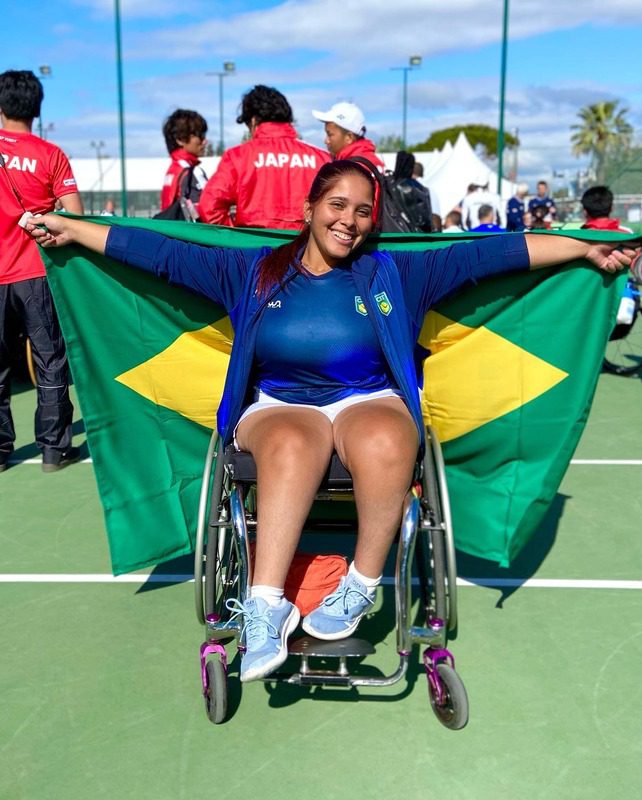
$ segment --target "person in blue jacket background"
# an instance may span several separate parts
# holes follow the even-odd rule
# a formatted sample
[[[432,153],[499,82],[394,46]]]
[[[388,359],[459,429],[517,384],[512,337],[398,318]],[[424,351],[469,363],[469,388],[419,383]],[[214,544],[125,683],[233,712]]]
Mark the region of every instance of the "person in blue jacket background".
[[[448,295],[481,278],[506,271],[543,267],[583,257],[607,272],[628,266],[636,251],[567,238],[517,234],[494,236],[422,252],[363,252],[362,246],[376,225],[375,178],[360,164],[340,159],[320,168],[304,206],[305,229],[290,243],[272,250],[243,250],[192,245],[153,232],[47,215],[26,228],[45,247],[75,242],[204,295],[227,309],[236,332],[217,423],[223,439],[252,454],[257,466],[258,514],[256,553],[250,595],[238,610],[243,615],[245,651],[241,666],[241,681],[261,679],[279,667],[287,658],[287,639],[299,623],[299,610],[282,595],[285,580],[304,523],[334,449],[352,475],[360,529],[353,562],[338,588],[301,622],[308,634],[331,641],[351,635],[373,602],[387,554],[396,532],[424,432],[419,402],[418,370],[427,353],[416,345],[423,318],[430,307]]]

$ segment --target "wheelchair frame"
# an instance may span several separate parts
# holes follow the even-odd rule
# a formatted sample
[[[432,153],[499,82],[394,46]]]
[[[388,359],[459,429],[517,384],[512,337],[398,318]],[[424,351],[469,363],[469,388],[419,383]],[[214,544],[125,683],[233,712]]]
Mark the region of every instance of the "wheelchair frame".
[[[350,675],[346,659],[375,653],[372,644],[352,637],[334,642],[321,641],[308,636],[290,640],[288,652],[301,658],[301,668],[293,674],[277,672],[262,679],[266,682],[282,682],[305,686],[381,687],[393,685],[406,675],[413,644],[426,644],[422,658],[426,672],[431,705],[440,722],[450,729],[462,729],[468,721],[468,701],[464,685],[456,672],[454,658],[447,648],[448,636],[457,628],[456,558],[443,456],[436,433],[428,426],[424,458],[417,463],[415,479],[404,500],[395,565],[396,640],[399,663],[393,674],[380,676]],[[229,599],[245,600],[251,584],[250,534],[256,528],[255,501],[255,465],[249,453],[223,452],[218,435],[213,434],[208,450],[201,489],[195,551],[195,606],[198,621],[206,627],[206,639],[200,650],[202,683],[207,715],[212,722],[219,723],[226,719],[228,661],[224,643],[235,639],[241,641],[242,625],[225,606]],[[351,478],[335,454],[316,499],[338,499],[351,489]],[[411,618],[413,565],[415,561],[420,590],[420,607],[424,624],[414,625]],[[338,658],[338,670],[312,669],[310,658]]]

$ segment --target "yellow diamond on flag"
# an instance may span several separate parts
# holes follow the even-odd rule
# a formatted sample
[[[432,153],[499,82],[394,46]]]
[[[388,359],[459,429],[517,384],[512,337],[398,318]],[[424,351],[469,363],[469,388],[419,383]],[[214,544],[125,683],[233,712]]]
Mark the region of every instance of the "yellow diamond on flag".
[[[484,327],[472,328],[455,322],[434,311],[427,315],[418,341],[432,352],[424,366],[424,390],[422,394],[422,409],[425,421],[435,428],[442,443],[460,437],[520,407],[546,392],[566,378],[569,374]]]
[[[168,408],[207,428],[214,429],[216,425],[216,413],[221,397],[231,349],[233,334],[229,318],[225,318],[198,330],[181,334],[170,346],[155,356],[118,376],[115,379],[157,405]]]

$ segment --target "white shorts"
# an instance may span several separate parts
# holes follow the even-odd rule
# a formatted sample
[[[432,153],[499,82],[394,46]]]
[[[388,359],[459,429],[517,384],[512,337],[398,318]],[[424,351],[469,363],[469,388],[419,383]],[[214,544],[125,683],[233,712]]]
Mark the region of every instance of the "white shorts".
[[[260,391],[256,402],[247,407],[241,416],[235,428],[234,435],[234,447],[239,450],[236,440],[236,433],[241,422],[252,413],[266,409],[282,407],[293,407],[310,409],[318,411],[325,415],[333,423],[339,413],[347,408],[362,402],[389,397],[401,397],[400,392],[392,389],[386,389],[367,393],[359,393],[350,395],[336,402],[325,405],[317,405],[286,402],[272,397]]]

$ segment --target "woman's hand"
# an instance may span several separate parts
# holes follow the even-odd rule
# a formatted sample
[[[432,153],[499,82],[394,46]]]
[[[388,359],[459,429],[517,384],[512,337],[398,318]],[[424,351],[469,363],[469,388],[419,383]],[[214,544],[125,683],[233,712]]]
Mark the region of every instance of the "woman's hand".
[[[65,219],[64,215],[50,214],[30,218],[25,225],[25,230],[37,243],[43,247],[49,247],[67,244],[75,241],[67,229],[66,224],[69,220]]]
[[[642,248],[638,247],[635,248],[628,245],[619,246],[615,243],[596,243],[590,245],[585,258],[599,269],[608,272],[616,272],[631,266],[633,262],[642,252]]]
[[[84,246],[98,253],[104,253],[107,239],[111,226],[68,217],[64,214],[51,214],[30,218],[25,225],[26,232],[42,247],[53,247],[76,243]]]

